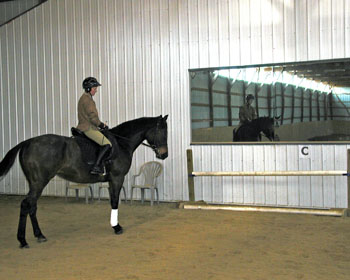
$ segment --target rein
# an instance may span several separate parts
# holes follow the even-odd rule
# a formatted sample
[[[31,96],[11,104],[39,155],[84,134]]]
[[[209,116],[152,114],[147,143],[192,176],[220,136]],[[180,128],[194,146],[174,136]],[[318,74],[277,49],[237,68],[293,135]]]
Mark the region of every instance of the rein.
[[[130,139],[116,134],[112,134],[118,138],[129,141]],[[153,145],[152,146],[148,144],[142,142],[141,145],[143,145],[153,149],[157,148]]]
[[[159,146],[155,145],[150,145],[142,142],[141,145],[143,145],[150,148],[154,151],[158,151],[159,149],[162,145],[160,144]],[[126,137],[121,136],[117,134],[112,134],[118,138],[123,139],[129,141],[130,139]],[[156,130],[157,130],[156,133],[157,134],[159,130],[158,128],[158,124]]]

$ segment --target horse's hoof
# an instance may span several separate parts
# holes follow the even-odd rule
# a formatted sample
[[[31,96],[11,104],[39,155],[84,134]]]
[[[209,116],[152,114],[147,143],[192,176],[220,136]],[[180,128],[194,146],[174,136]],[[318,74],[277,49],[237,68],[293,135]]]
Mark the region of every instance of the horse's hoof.
[[[28,244],[23,244],[22,246],[22,244],[18,247],[21,249],[26,249],[30,248]]]
[[[42,243],[42,242],[46,242],[47,240],[48,239],[44,236],[42,235],[38,237],[37,238],[37,242]]]
[[[119,235],[123,233],[123,229],[119,224],[113,227],[115,234]]]

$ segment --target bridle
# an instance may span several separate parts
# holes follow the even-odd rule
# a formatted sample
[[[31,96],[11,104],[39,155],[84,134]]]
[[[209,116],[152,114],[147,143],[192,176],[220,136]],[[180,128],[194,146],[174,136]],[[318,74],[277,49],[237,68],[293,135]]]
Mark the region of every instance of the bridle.
[[[160,154],[160,148],[166,146],[166,143],[156,143],[156,140],[155,143],[152,145],[151,145],[144,143],[140,143],[143,145],[152,149],[156,154]],[[158,134],[160,134],[159,122],[157,122],[156,130],[155,135],[155,139],[158,139]]]
[[[155,153],[159,153],[159,150],[160,146],[158,147],[155,145],[151,145],[144,143],[140,143],[143,145],[152,149]]]

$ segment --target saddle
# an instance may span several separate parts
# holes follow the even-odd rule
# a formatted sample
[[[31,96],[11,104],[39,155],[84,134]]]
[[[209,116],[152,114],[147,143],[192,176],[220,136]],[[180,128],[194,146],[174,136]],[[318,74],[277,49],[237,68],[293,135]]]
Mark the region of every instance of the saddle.
[[[82,161],[91,166],[95,164],[98,155],[102,147],[89,138],[81,131],[74,127],[71,128],[72,137],[76,142],[79,146],[82,153]],[[118,153],[119,146],[116,140],[108,130],[101,130],[100,132],[106,137],[108,138],[112,145],[112,149],[110,153],[106,155],[103,161],[104,163],[112,160],[116,158]]]

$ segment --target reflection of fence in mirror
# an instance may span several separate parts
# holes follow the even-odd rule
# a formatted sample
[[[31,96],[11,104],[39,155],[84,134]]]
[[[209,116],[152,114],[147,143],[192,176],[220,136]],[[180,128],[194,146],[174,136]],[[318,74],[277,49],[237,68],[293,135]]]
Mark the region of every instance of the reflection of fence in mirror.
[[[349,88],[342,88],[340,92],[335,92],[335,88],[330,86],[323,82],[317,82],[315,78],[310,79],[306,76],[294,75],[295,71],[285,71],[288,65],[283,67],[274,67],[270,66],[243,68],[190,71],[191,89],[191,116],[192,142],[233,142],[233,129],[238,127],[240,122],[239,116],[240,108],[245,104],[247,95],[251,95],[255,97],[251,106],[255,108],[257,117],[273,117],[280,116],[278,127],[273,127],[280,141],[350,141],[350,126],[349,122],[350,110],[350,101]],[[261,131],[261,141],[269,141]]]

